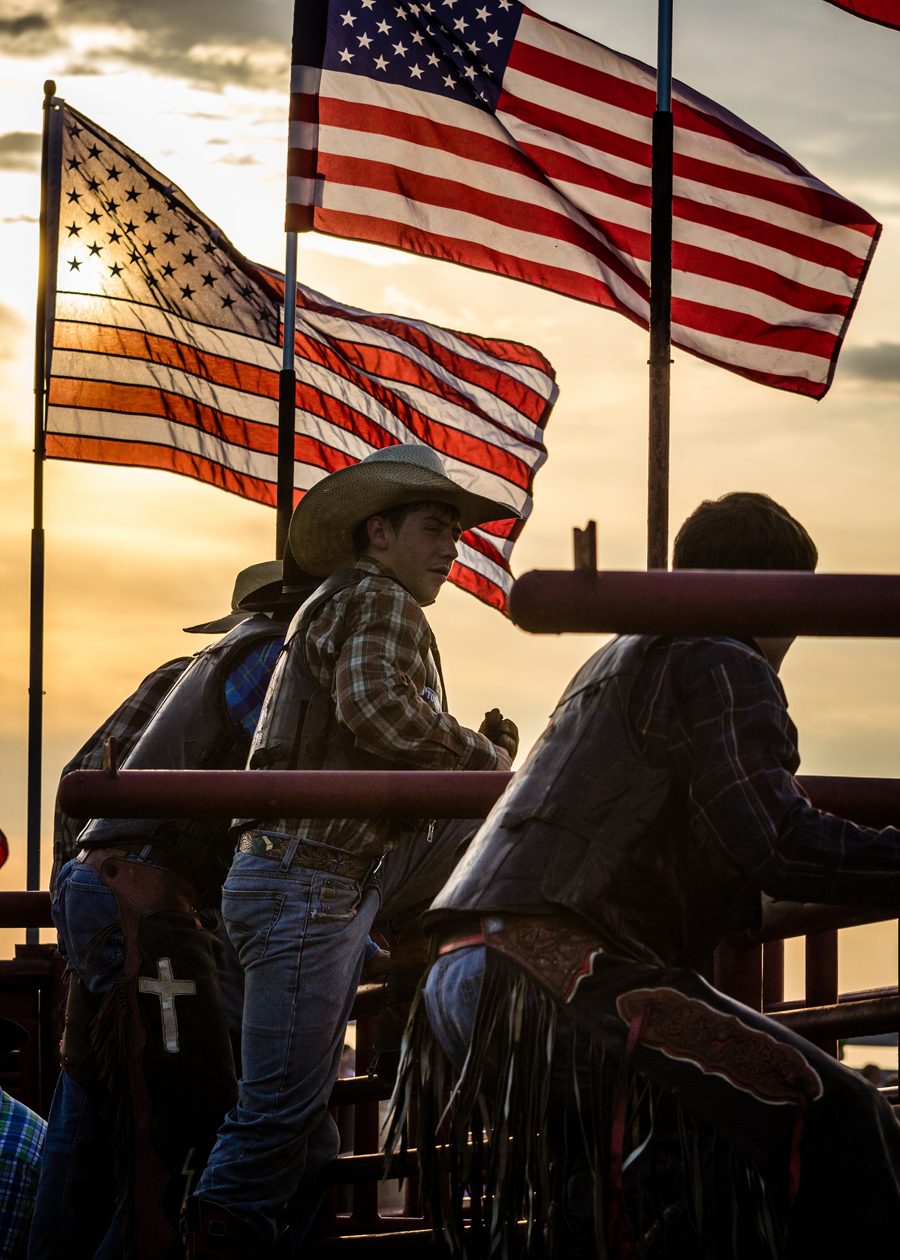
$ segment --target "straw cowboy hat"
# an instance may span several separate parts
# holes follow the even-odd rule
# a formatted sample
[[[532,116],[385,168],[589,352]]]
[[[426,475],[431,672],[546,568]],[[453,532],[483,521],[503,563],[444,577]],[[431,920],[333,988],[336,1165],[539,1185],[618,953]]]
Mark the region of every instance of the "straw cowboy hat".
[[[441,458],[431,447],[415,444],[391,446],[375,452],[356,464],[330,474],[308,490],[294,511],[289,528],[290,545],[297,562],[313,574],[325,576],[340,569],[353,567],[356,560],[352,543],[354,531],[359,524],[380,512],[403,504],[430,500],[451,504],[458,509],[463,530],[488,521],[517,518],[521,515],[516,508],[467,491],[447,477]]]
[[[231,604],[232,610],[231,614],[210,622],[185,628],[185,632],[200,634],[223,634],[247,619],[250,610],[243,609],[243,601],[248,601],[254,596],[258,597],[253,609],[272,610],[281,596],[282,564],[281,560],[272,560],[248,566],[237,574]]]

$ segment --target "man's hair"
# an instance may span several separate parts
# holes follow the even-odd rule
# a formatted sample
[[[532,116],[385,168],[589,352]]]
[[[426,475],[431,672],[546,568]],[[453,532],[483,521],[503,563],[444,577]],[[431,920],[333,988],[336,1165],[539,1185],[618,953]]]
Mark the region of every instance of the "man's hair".
[[[673,552],[673,569],[815,570],[818,559],[817,549],[804,527],[781,506],[769,497],[761,493],[733,492],[714,501],[704,500],[685,521],[676,536]]]
[[[370,543],[368,532],[368,521],[376,516],[388,522],[395,534],[399,531],[404,521],[411,513],[421,510],[430,509],[442,519],[457,523],[460,515],[456,506],[449,503],[430,500],[422,500],[390,507],[373,514],[357,525],[353,531],[352,544],[354,556],[358,558],[368,550]]]

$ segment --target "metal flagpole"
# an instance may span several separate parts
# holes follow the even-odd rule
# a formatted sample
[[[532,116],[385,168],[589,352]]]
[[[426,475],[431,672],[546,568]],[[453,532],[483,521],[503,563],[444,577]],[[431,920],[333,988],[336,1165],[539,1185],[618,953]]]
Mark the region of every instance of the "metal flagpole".
[[[276,515],[276,558],[283,558],[293,506],[294,480],[296,383],[295,351],[297,261],[297,233],[289,230],[286,235],[285,287],[283,329],[283,358],[279,381],[279,407]]]
[[[672,238],[673,140],[673,118],[671,109],[672,37],[673,0],[658,0],[657,100],[652,125],[651,281],[650,289],[649,428],[648,494],[648,536],[647,569],[666,569],[668,557],[669,441]]]
[[[59,144],[51,145],[51,131],[60,132],[53,125],[57,117],[61,120],[61,102],[55,99],[56,84],[49,80],[44,83],[40,214],[39,223],[39,269],[36,314],[34,386],[34,459],[33,526],[31,536],[27,797],[27,849],[26,888],[31,891],[40,889],[42,762],[44,582],[45,546],[43,523],[43,474],[47,368],[49,363],[48,327],[52,327],[52,316],[48,323],[51,293],[55,296],[55,267],[57,251],[59,200],[59,169],[51,171],[51,160],[55,158],[57,167],[62,163]],[[39,928],[26,928],[26,944],[39,944]]]

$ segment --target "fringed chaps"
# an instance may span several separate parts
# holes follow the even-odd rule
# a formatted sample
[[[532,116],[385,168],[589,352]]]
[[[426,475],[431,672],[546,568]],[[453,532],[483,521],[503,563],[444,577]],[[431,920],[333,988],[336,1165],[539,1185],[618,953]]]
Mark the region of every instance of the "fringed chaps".
[[[771,1036],[739,1023],[736,1006],[687,969],[659,969],[608,958],[587,963],[566,1002],[504,951],[489,948],[467,1061],[458,1077],[429,1025],[421,989],[411,1015],[386,1133],[386,1151],[397,1151],[411,1099],[418,1096],[417,1146],[425,1207],[448,1256],[481,1260],[525,1256],[550,1260],[595,1257],[599,1260],[778,1260],[785,1255],[790,1202],[796,1190],[791,1167],[807,1099],[822,1090],[818,1076],[794,1045],[773,1045]],[[716,1028],[731,1044],[716,1047]]]

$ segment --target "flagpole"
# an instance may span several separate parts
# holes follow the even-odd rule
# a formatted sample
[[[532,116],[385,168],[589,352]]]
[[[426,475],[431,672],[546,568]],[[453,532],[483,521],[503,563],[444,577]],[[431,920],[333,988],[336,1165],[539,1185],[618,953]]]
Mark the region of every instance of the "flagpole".
[[[652,124],[651,282],[650,287],[649,429],[647,569],[666,569],[668,561],[669,439],[671,324],[673,145],[673,119],[671,108],[672,39],[673,0],[658,0],[657,100]]]
[[[31,535],[28,734],[27,773],[27,841],[26,888],[33,891],[40,888],[42,765],[43,671],[45,541],[43,525],[43,478],[46,384],[47,315],[49,211],[48,181],[50,152],[50,117],[56,90],[56,83],[49,79],[44,84],[40,212],[39,225],[39,264],[35,330],[33,524]],[[26,928],[26,944],[39,944],[39,928]]]
[[[283,351],[282,368],[279,378],[279,409],[276,514],[276,558],[283,558],[293,506],[294,484],[296,382],[295,361],[296,297],[297,273],[297,232],[287,231],[286,238],[285,286],[283,328]]]

